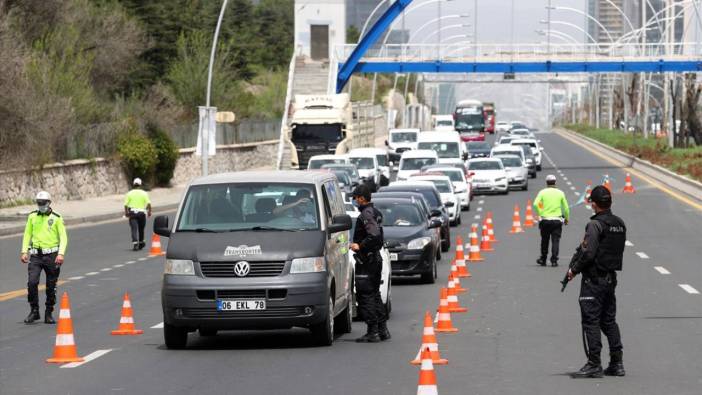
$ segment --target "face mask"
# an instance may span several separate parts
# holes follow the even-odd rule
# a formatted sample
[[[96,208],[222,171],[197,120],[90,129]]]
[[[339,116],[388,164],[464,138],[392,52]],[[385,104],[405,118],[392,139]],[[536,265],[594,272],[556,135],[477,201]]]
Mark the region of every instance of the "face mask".
[[[357,208],[361,207],[360,206],[357,200],[353,199],[352,201],[352,205]]]
[[[38,211],[43,214],[47,213],[49,210],[49,204],[44,204],[46,205],[39,205],[38,207]]]

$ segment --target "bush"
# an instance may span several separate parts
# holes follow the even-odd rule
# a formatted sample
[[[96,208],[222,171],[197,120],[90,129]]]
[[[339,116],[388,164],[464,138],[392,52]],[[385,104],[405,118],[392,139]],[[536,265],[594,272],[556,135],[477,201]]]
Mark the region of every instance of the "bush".
[[[122,165],[129,180],[139,177],[146,181],[149,180],[154,171],[157,161],[157,150],[148,138],[141,134],[135,122],[128,120],[118,139],[117,149]]]
[[[155,181],[157,186],[168,186],[173,176],[178,157],[178,149],[175,143],[167,133],[154,124],[147,124],[148,136],[156,151],[157,161],[154,170]]]

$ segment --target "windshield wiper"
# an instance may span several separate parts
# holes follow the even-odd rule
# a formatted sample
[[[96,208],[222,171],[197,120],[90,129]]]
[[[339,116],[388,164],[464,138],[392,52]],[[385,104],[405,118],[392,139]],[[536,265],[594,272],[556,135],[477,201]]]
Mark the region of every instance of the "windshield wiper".
[[[303,229],[290,229],[280,228],[265,226],[256,226],[251,228],[248,230],[255,231],[287,231],[292,232],[297,231]]]
[[[207,228],[199,227],[201,228],[187,229],[180,229],[179,232],[188,232],[207,233],[217,233],[221,231],[219,231]]]

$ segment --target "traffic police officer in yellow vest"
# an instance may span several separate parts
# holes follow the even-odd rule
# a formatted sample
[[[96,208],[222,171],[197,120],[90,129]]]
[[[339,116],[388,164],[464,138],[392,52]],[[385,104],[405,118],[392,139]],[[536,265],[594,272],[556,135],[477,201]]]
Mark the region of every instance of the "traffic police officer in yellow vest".
[[[562,233],[562,228],[563,224],[568,225],[569,221],[570,211],[568,203],[564,193],[556,187],[556,179],[555,175],[548,175],[546,178],[547,188],[541,190],[535,199],[533,205],[539,219],[539,227],[541,235],[540,256],[537,260],[538,265],[545,266],[548,253],[549,239],[552,243],[551,266],[558,266],[559,252],[559,244]]]
[[[142,189],[142,180],[138,177],[133,180],[133,189],[126,194],[124,204],[125,215],[129,220],[131,231],[132,246],[134,251],[143,249],[145,245],[144,236],[144,230],[146,223],[146,217],[151,215],[151,203],[147,192]]]
[[[30,324],[40,319],[39,306],[38,286],[42,269],[45,273],[46,279],[46,297],[44,322],[48,324],[56,324],[52,315],[56,299],[56,286],[60,272],[60,268],[64,261],[68,240],[63,220],[60,215],[51,209],[51,195],[45,191],[40,191],[35,198],[38,209],[30,213],[24,232],[20,259],[22,263],[28,264],[28,301],[32,310],[23,322]]]

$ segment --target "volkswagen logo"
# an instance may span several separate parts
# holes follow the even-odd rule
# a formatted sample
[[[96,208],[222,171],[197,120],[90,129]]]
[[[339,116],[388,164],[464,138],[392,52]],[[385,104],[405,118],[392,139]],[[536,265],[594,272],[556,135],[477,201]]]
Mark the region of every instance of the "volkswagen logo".
[[[235,264],[234,268],[234,272],[237,277],[243,277],[247,276],[250,272],[250,265],[248,262],[244,261],[240,261]]]

